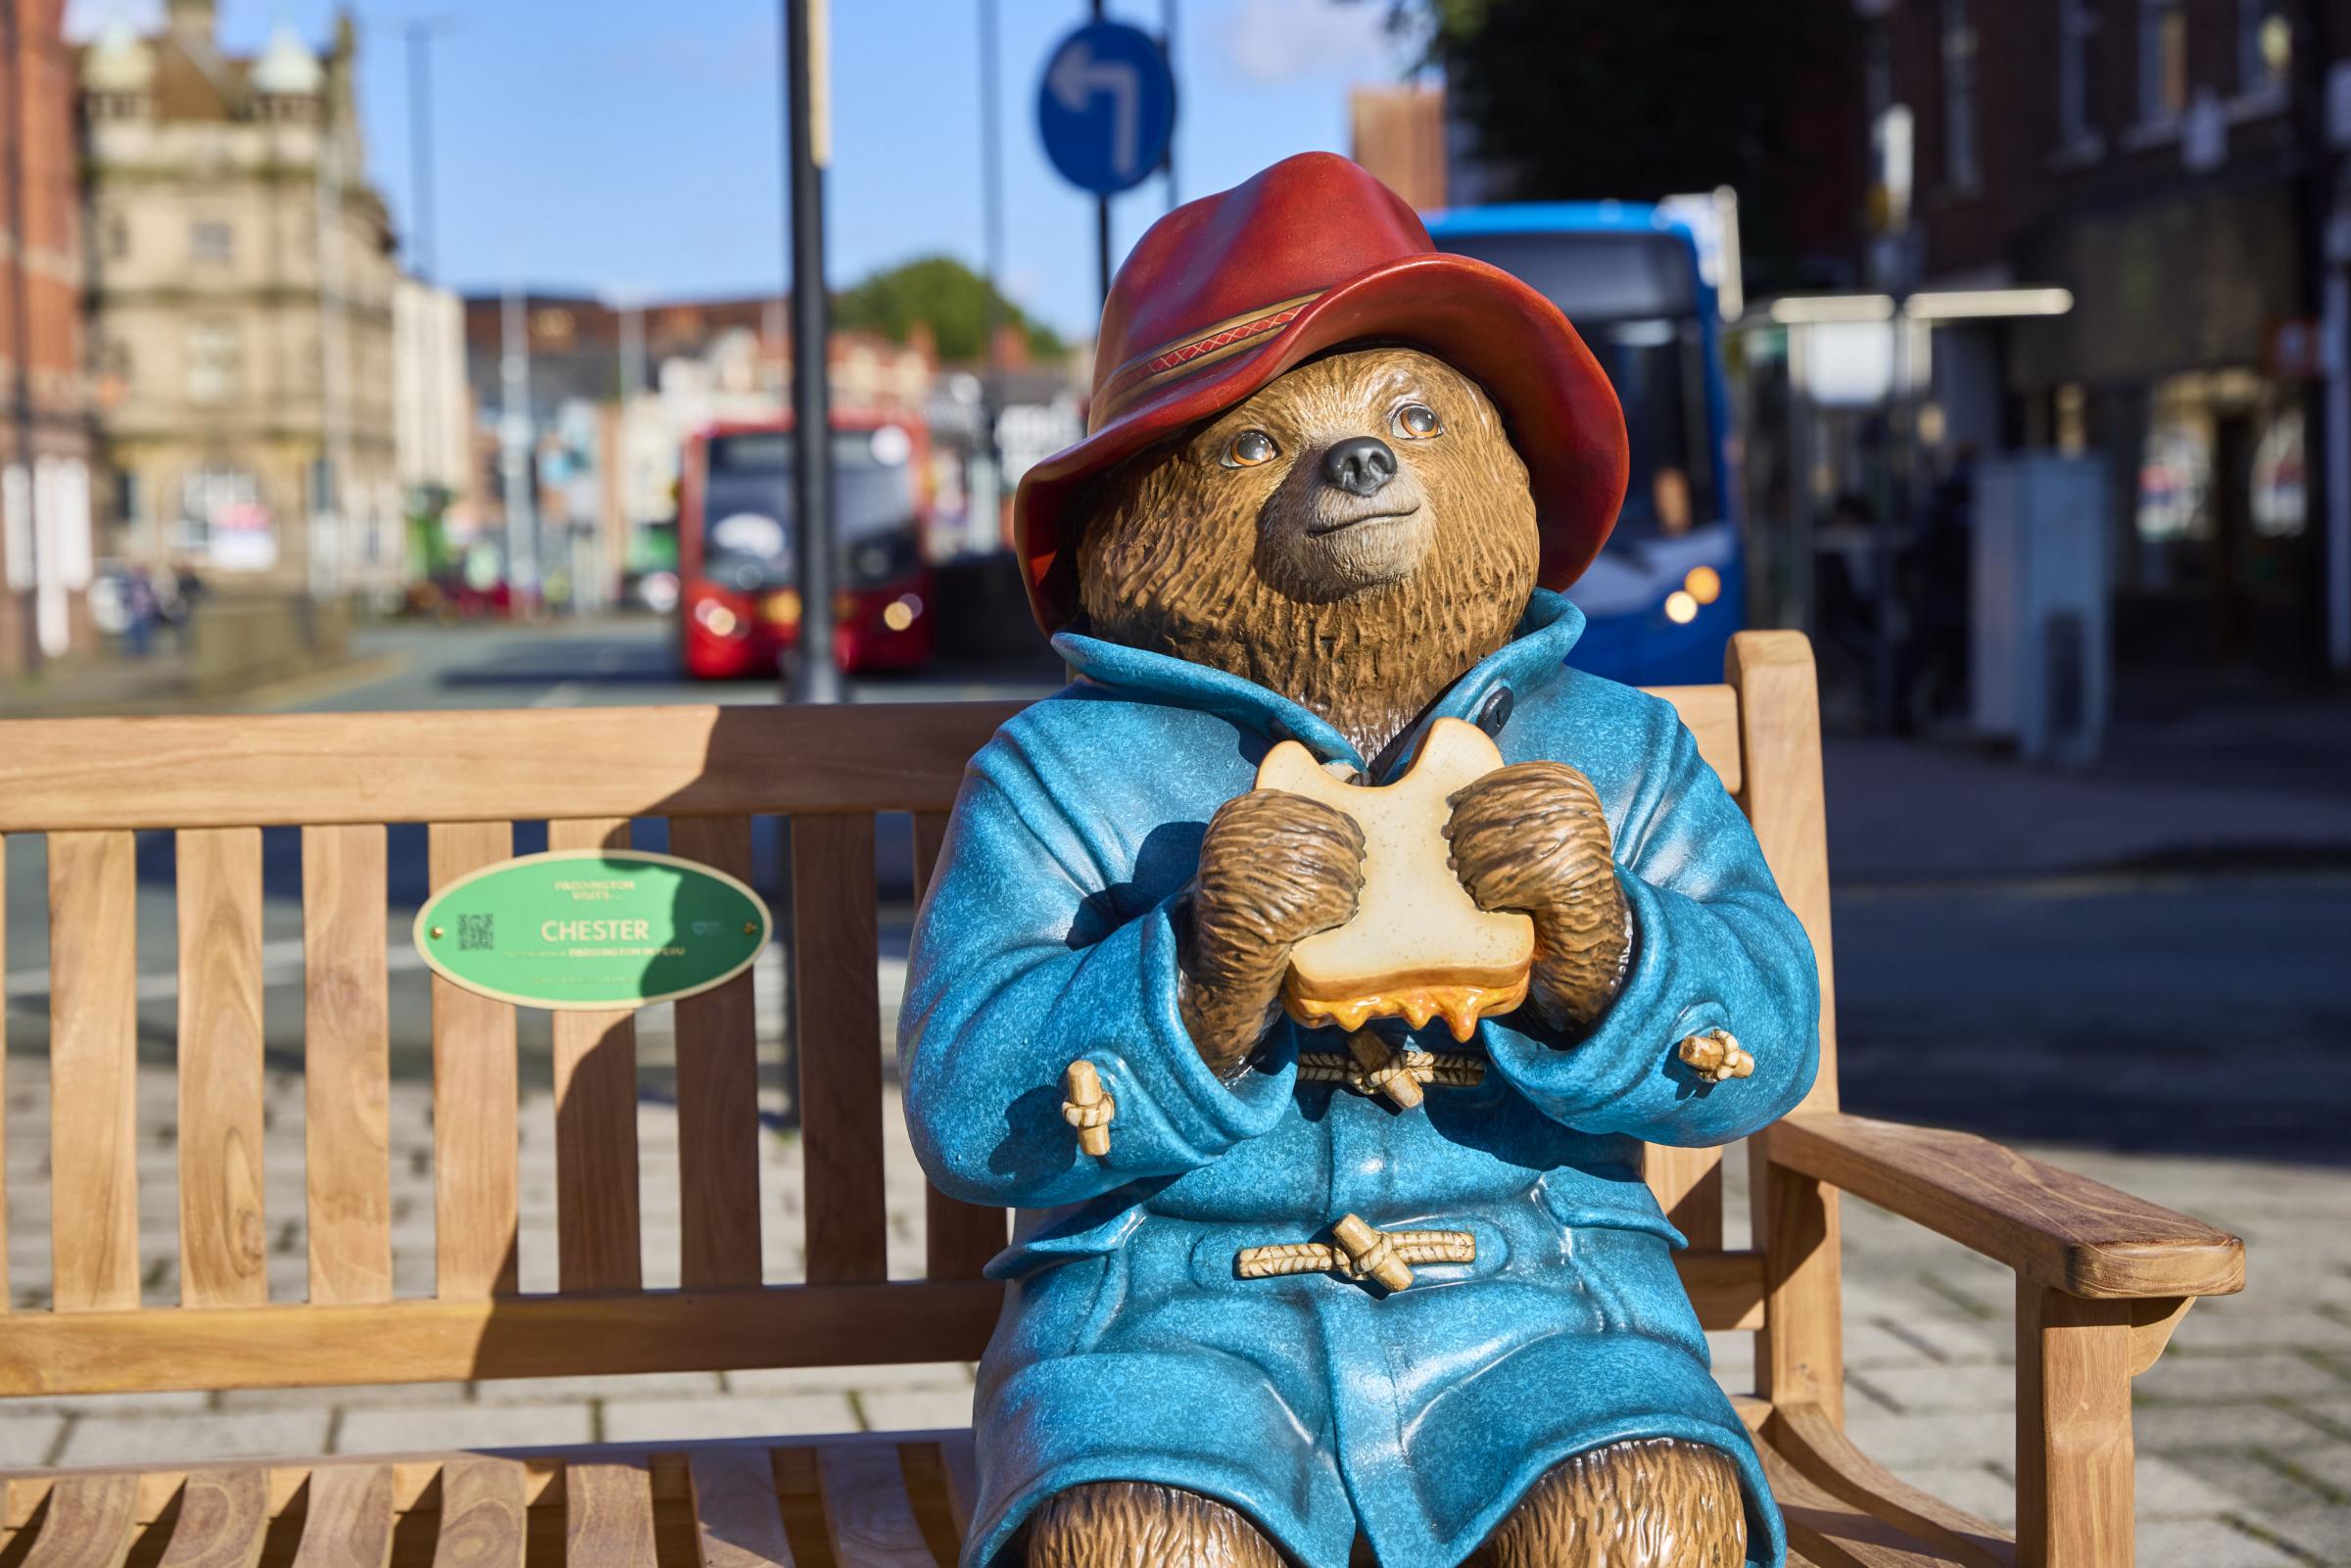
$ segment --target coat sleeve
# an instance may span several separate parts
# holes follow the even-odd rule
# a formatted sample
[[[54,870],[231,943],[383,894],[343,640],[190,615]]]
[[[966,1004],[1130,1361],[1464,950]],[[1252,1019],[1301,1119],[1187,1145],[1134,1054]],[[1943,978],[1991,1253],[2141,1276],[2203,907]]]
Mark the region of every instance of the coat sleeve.
[[[899,1044],[907,1117],[917,1158],[933,1182],[951,1197],[980,1204],[1041,1209],[1082,1202],[1142,1178],[1177,1176],[1272,1128],[1290,1100],[1295,1068],[1251,1072],[1229,1087],[1203,1065],[1176,1008],[1176,894],[1123,919],[1102,916],[1129,868],[1106,868],[1079,826],[1001,740],[983,753],[967,777],[913,938]],[[1087,1157],[1062,1114],[1064,1072],[1080,1057],[1092,1063],[1116,1108],[1106,1158]]]
[[[1617,878],[1630,909],[1633,942],[1624,981],[1610,1009],[1581,1041],[1550,1038],[1528,1010],[1486,1025],[1488,1048],[1499,1070],[1546,1116],[1581,1130],[1624,1134],[1670,1145],[1712,1145],[1751,1135],[1795,1107],[1811,1085],[1818,1062],[1818,978],[1808,936],[1781,897],[1751,828],[1677,720],[1660,723],[1650,753],[1655,760],[1632,792],[1634,804],[1617,833]],[[1679,1041],[1714,1027],[1729,1030],[1755,1059],[1752,1076],[1709,1084],[1677,1059]]]

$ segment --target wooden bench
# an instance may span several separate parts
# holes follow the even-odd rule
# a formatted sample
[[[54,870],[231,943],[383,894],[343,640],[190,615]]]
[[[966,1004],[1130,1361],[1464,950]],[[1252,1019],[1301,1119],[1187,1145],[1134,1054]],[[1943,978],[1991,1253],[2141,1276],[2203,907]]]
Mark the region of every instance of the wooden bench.
[[[874,814],[912,811],[918,877],[929,872],[964,762],[1010,709],[965,704],[825,709],[692,708],[27,722],[0,725],[0,835],[47,834],[51,969],[51,1307],[0,1314],[0,1398],[976,1359],[1001,1301],[980,1268],[1006,1237],[1005,1215],[929,1195],[925,1278],[887,1277]],[[1751,1145],[1753,1247],[1725,1251],[1719,1152],[1653,1149],[1648,1178],[1692,1243],[1682,1270],[1706,1328],[1756,1332],[1756,1389],[1745,1400],[1800,1558],[1813,1564],[2128,1565],[2132,1559],[2131,1377],[2149,1366],[2191,1299],[2241,1287],[2236,1239],[1971,1137],[1876,1122],[1839,1113],[1833,1004],[1823,1000],[1821,1076],[1801,1110]],[[0,1568],[437,1564],[885,1565],[950,1563],[973,1497],[970,1433],[216,1462],[5,1473]],[[431,1147],[394,1148],[389,1117],[386,823],[427,823],[434,886],[509,854],[515,822],[547,820],[554,848],[627,844],[632,818],[668,818],[673,851],[747,877],[753,814],[788,814],[805,1217],[805,1283],[766,1282],[758,1187],[752,976],[677,1005],[683,1288],[648,1291],[641,1281],[636,1042],[630,1014],[555,1016],[556,1225],[525,1240],[518,1217],[514,1011],[434,979]],[[2018,1282],[2018,1541],[1877,1469],[1843,1437],[1838,1191],[1878,1203],[2013,1267]],[[1833,991],[1819,740],[1810,653],[1797,635],[1740,636],[1724,685],[1665,691],[1750,817]],[[272,1299],[264,1266],[262,827],[302,831],[308,1300]],[[178,1302],[142,1299],[135,1107],[134,830],[175,831],[178,927]],[[433,1163],[436,1282],[430,1297],[395,1296],[387,1171],[393,1158]],[[560,1289],[520,1293],[517,1249],[553,1246]]]

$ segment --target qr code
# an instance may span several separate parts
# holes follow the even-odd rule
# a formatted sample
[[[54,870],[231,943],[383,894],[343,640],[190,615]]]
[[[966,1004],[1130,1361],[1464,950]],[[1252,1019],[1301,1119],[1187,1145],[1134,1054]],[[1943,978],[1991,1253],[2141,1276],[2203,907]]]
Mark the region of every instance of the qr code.
[[[460,951],[491,951],[495,948],[494,915],[488,913],[474,914],[461,914],[457,915],[458,925],[458,947]]]

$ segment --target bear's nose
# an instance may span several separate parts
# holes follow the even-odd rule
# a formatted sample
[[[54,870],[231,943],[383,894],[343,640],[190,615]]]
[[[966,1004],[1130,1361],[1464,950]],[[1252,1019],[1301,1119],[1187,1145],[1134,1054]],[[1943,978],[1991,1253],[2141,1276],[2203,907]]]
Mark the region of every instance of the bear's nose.
[[[1397,461],[1393,452],[1382,440],[1368,436],[1348,439],[1332,446],[1326,452],[1321,465],[1322,477],[1327,483],[1352,495],[1367,498],[1375,494],[1394,478],[1397,471]]]

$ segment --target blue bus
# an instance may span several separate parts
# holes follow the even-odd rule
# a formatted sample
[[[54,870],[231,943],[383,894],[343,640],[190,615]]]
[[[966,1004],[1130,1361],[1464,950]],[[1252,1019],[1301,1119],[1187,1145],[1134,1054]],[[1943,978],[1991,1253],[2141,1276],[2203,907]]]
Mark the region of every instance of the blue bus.
[[[1631,684],[1708,684],[1721,681],[1726,641],[1744,623],[1746,588],[1718,301],[1702,268],[1699,238],[1683,214],[1648,204],[1607,202],[1487,206],[1442,212],[1429,216],[1428,229],[1439,248],[1484,260],[1521,278],[1559,306],[1606,369],[1624,407],[1632,466],[1627,496],[1607,548],[1570,593],[1590,623],[1570,660],[1577,668]]]

